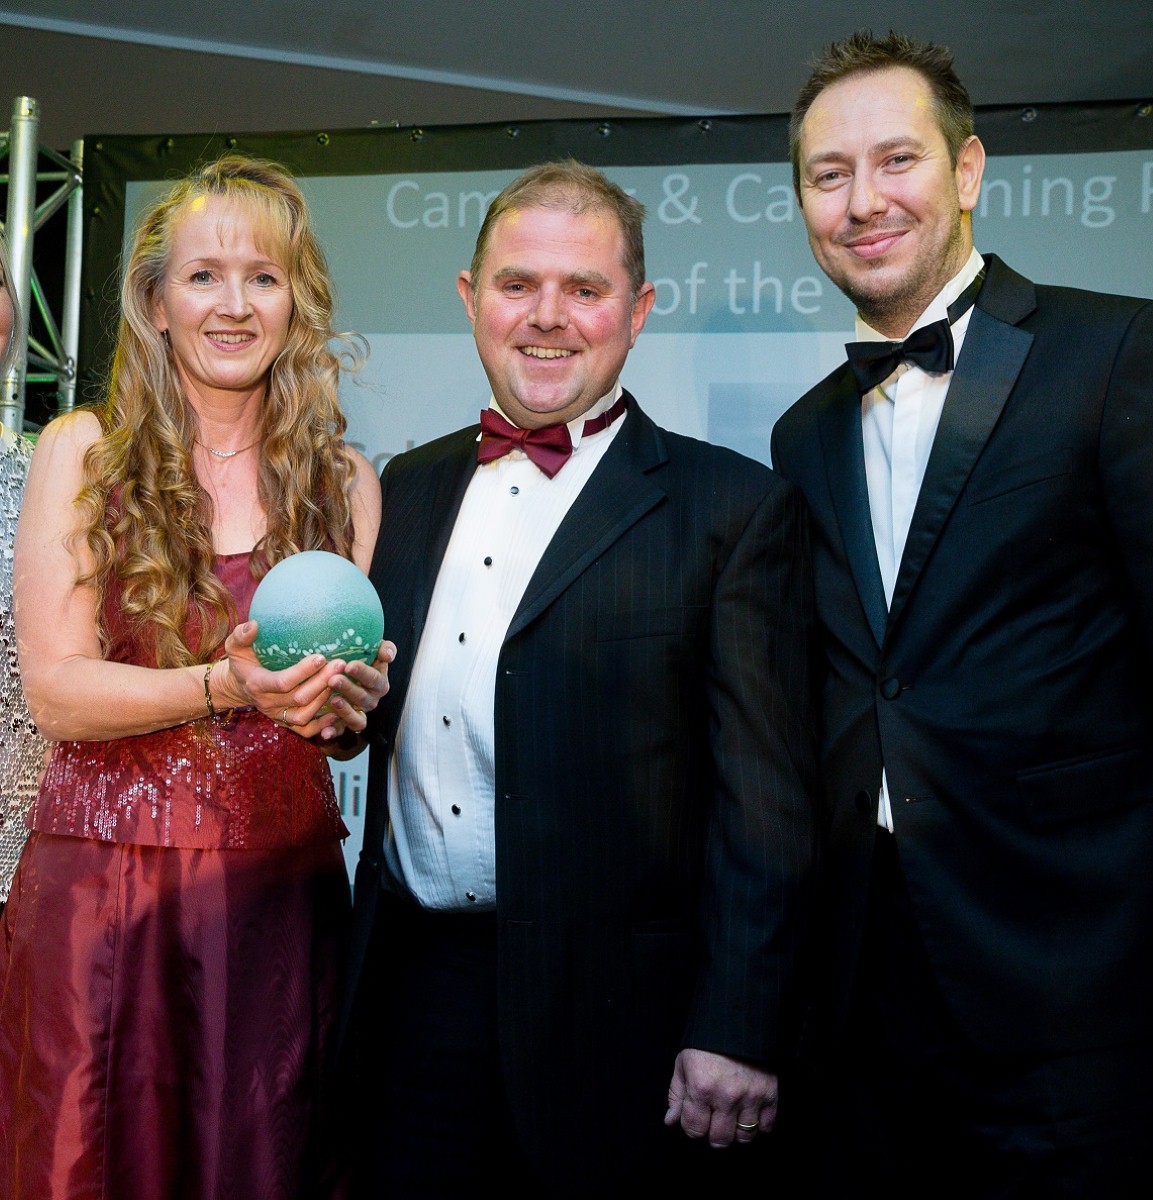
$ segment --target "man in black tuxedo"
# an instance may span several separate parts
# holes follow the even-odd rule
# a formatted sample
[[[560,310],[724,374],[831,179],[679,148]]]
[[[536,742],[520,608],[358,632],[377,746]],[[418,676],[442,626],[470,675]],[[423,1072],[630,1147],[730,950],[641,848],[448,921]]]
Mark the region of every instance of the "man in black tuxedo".
[[[458,1198],[498,1189],[505,1195],[604,1197],[676,1191],[696,1180],[722,1184],[771,1151],[778,1082],[796,1028],[796,968],[813,859],[816,764],[810,679],[811,573],[803,500],[766,467],[734,452],[658,428],[618,380],[653,303],[653,285],[645,281],[640,204],[595,170],[569,161],[531,169],[507,187],[488,210],[472,263],[457,281],[494,399],[481,422],[392,459],[382,475],[383,515],[373,573],[397,652],[388,696],[371,731],[367,832],[355,884],[358,1008],[354,1052],[364,1080],[359,1172],[363,1196]]]
[[[797,192],[816,261],[856,306],[862,347],[785,413],[773,432],[773,465],[805,492],[811,507],[818,620],[826,655],[822,720],[827,840],[816,951],[823,964],[808,1034],[815,1057],[819,1128],[831,1149],[814,1160],[831,1169],[824,1196],[1107,1197],[1150,1194],[1153,1111],[1153,302],[1034,284],[974,247],[971,222],[985,163],[968,96],[945,48],[862,32],[828,48],[816,61],[793,114],[792,151]]]

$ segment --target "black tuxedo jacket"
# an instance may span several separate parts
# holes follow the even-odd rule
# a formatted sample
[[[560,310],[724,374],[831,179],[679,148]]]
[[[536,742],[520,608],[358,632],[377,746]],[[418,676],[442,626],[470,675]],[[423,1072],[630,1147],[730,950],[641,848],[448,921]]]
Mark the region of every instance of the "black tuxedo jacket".
[[[809,660],[813,613],[806,515],[800,494],[763,465],[728,450],[661,430],[628,398],[628,418],[548,546],[508,630],[499,661],[495,695],[496,839],[502,1057],[515,1118],[539,1172],[569,1180],[618,1178],[663,1144],[666,1093],[678,1049],[689,1045],[776,1066],[786,1052],[795,997],[794,973],[813,855],[816,761]],[[355,942],[365,945],[381,885],[388,761],[434,585],[460,502],[476,466],[477,425],[395,457],[382,473],[383,516],[372,574],[398,654],[390,670],[390,691],[372,719],[366,836],[355,884]]]
[[[882,764],[887,772],[899,856],[928,955],[952,1012],[975,1043],[994,1051],[1046,1054],[1147,1038],[1153,1033],[1153,443],[1153,302],[1032,284],[992,256],[952,379],[888,612],[875,553],[863,461],[860,400],[848,367],[840,367],[787,411],[773,431],[773,465],[802,488],[811,507],[819,626],[825,649],[822,759],[826,786],[823,954],[828,969],[817,994],[816,1033],[840,1028],[860,947]]]

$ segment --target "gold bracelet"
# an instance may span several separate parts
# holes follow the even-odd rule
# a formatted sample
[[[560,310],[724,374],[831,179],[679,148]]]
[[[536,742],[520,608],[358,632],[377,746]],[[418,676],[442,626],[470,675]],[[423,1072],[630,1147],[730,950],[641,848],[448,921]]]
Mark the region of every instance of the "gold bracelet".
[[[209,663],[206,668],[203,681],[205,701],[207,712],[207,717],[211,720],[215,720],[216,716],[216,711],[212,698],[210,688],[210,680],[212,671],[215,663]]]

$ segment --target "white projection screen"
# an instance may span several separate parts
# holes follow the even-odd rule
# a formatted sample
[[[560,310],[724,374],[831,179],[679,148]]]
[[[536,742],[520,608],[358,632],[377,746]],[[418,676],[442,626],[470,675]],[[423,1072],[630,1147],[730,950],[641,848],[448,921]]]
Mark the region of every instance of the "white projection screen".
[[[455,285],[456,272],[468,265],[486,203],[528,164],[569,156],[599,166],[646,205],[646,271],[657,287],[655,308],[624,370],[624,382],[657,421],[685,433],[734,447],[767,463],[771,427],[785,407],[843,359],[843,343],[852,337],[852,309],[819,271],[811,256],[793,191],[787,153],[787,117],[778,115],[691,119],[584,120],[258,134],[228,133],[86,138],[80,366],[81,401],[97,395],[114,326],[116,279],[122,251],[140,208],[195,164],[230,150],[281,161],[300,177],[336,283],[339,328],[360,332],[372,347],[367,367],[341,392],[352,440],[381,468],[391,455],[475,420],[489,394]],[[1153,106],[1138,102],[978,109],[977,128],[990,156],[974,225],[976,244],[1035,280],[1153,297]],[[337,789],[352,836],[345,847],[350,870],[360,849],[368,757],[333,766]]]

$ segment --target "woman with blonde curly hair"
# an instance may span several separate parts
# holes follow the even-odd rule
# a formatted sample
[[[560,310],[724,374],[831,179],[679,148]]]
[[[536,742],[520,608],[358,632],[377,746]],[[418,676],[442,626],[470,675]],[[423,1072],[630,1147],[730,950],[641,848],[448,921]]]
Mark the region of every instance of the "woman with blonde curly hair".
[[[77,1200],[168,1200],[172,1197],[328,1196],[340,1185],[326,1146],[328,1057],[349,909],[349,890],[328,756],[345,754],[387,687],[388,642],[372,664],[310,657],[281,672],[261,668],[252,649],[256,631],[246,612],[257,583],[272,565],[296,551],[323,549],[368,566],[379,522],[380,490],[370,463],[344,443],[328,273],[298,186],[278,164],[229,155],[180,182],[146,214],[136,234],[122,282],[120,330],[105,401],[49,423],[34,453],[16,544],[16,628],[25,689],[33,717],[55,747],[29,817],[30,832],[0,930],[0,1195]]]

